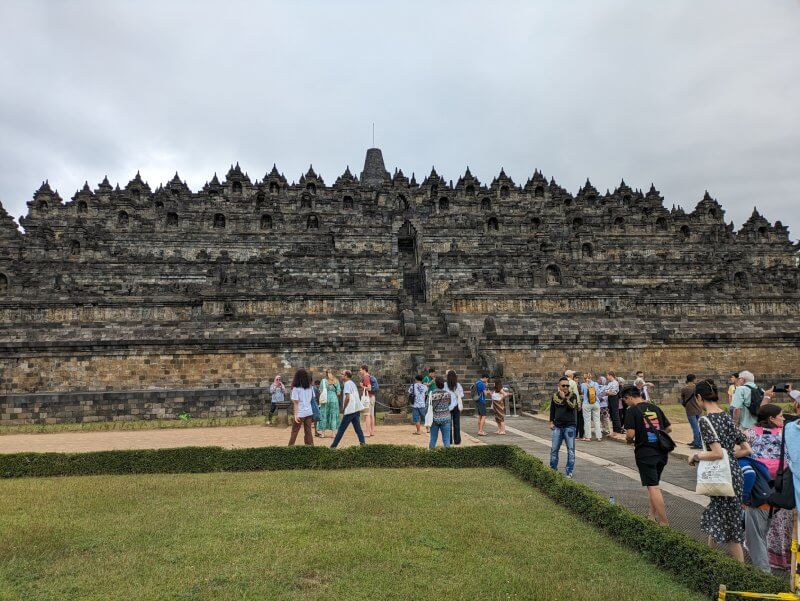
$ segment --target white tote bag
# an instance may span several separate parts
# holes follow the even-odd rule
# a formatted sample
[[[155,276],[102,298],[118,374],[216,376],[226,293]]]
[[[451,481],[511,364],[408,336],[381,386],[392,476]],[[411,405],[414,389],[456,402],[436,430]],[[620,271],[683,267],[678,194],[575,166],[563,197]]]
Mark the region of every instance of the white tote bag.
[[[727,451],[723,448],[723,458],[718,460],[702,460],[698,462],[696,493],[707,496],[714,497],[734,497],[735,493],[732,481],[732,476],[730,462]],[[703,417],[708,423],[714,433],[714,437],[718,439],[717,434],[710,421],[707,417]],[[703,445],[705,451],[709,450],[704,440]]]
[[[463,391],[459,388],[458,392],[457,393],[457,405],[459,412],[463,412]]]
[[[426,413],[425,418],[425,427],[430,428],[433,423],[433,411],[431,399],[431,393],[429,392],[427,396],[427,400],[428,404]]]
[[[361,400],[362,410],[365,410],[370,408],[371,401],[370,397],[369,392],[365,390],[361,396],[360,398]]]
[[[320,405],[327,403],[328,399],[327,388],[327,384],[325,380],[323,380],[320,387],[320,392],[318,402],[319,406]]]

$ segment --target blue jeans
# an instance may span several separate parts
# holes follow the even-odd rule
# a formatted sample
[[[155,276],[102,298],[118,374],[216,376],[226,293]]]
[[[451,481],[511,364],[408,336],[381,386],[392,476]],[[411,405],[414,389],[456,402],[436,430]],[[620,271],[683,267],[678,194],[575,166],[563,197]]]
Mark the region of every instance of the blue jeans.
[[[693,438],[692,445],[698,447],[702,445],[702,442],[699,425],[699,416],[686,416],[692,429],[693,434]]]
[[[561,447],[562,441],[566,441],[567,451],[567,459],[566,472],[569,476],[573,471],[575,462],[575,450],[576,426],[569,426],[565,427],[555,427],[552,431],[552,437],[550,457],[550,467],[557,470],[559,458],[559,452]]]
[[[338,445],[347,427],[352,423],[356,434],[360,444],[365,445],[365,438],[360,423],[361,412],[354,412],[354,413],[346,414],[343,417],[331,446],[331,448],[337,448]]]
[[[429,448],[433,449],[436,445],[438,434],[441,430],[441,436],[444,447],[448,448],[450,447],[451,427],[451,423],[449,420],[443,423],[439,423],[433,422],[430,429],[430,439]]]

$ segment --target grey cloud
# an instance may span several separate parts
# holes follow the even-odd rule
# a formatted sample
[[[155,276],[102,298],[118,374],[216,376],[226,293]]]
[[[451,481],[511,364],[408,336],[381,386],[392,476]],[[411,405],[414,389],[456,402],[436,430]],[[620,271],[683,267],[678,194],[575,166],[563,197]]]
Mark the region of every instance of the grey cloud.
[[[426,175],[433,164],[446,178],[455,180],[468,165],[481,180],[490,180],[502,167],[519,183],[539,168],[573,192],[589,177],[597,189],[614,188],[623,177],[631,186],[647,188],[652,180],[667,202],[692,208],[708,188],[738,226],[756,206],[768,219],[790,225],[793,239],[800,233],[797,191],[800,187],[800,43],[796,35],[800,4],[787,0],[764,3],[725,1],[620,2],[270,2],[30,2],[7,0],[0,5],[0,19],[9,26],[0,43],[0,201],[17,218],[36,187],[45,177],[67,198],[87,180],[93,185],[105,175],[124,184],[139,168],[152,185],[168,180],[177,169],[194,190],[237,160],[255,179],[276,163],[293,180],[311,164],[330,182],[348,165],[357,172],[370,141],[373,120],[388,166]]]

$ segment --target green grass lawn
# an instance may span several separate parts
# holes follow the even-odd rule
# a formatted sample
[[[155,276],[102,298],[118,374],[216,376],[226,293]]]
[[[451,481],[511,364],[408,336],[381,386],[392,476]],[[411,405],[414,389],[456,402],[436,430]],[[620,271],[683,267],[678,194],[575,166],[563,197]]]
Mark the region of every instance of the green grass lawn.
[[[253,599],[301,600],[364,599],[538,599],[689,600],[702,598],[501,469],[434,469],[363,470],[39,478],[0,480],[0,598],[48,600]]]

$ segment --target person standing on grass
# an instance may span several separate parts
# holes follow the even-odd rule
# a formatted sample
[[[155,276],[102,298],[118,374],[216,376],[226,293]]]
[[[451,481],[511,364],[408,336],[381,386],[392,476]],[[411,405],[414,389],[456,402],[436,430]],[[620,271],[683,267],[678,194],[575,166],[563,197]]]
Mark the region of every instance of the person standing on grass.
[[[624,432],[620,415],[619,396],[620,385],[613,371],[606,371],[607,380],[606,391],[613,432],[617,434],[623,434]]]
[[[483,374],[479,380],[475,383],[476,392],[477,396],[476,401],[476,411],[478,415],[478,436],[486,436],[485,429],[485,425],[487,413],[487,404],[486,395],[488,388],[488,375]]]
[[[445,388],[445,379],[438,375],[435,379],[435,390],[430,394],[433,413],[433,421],[430,432],[430,437],[429,448],[433,449],[436,445],[439,432],[441,432],[441,436],[444,447],[449,448],[451,440],[451,412],[454,405],[458,402],[453,400],[453,396]]]
[[[346,369],[342,374],[342,379],[344,383],[342,395],[343,395],[344,415],[340,423],[332,444],[331,448],[337,448],[348,426],[352,424],[360,445],[365,445],[365,439],[360,422],[360,413],[362,409],[358,389],[355,383],[352,379],[352,372]]]
[[[289,443],[289,447],[294,445],[301,426],[304,432],[304,444],[313,446],[313,414],[312,405],[313,391],[310,374],[306,369],[300,368],[295,373],[292,384],[291,398],[293,405],[293,421]]]
[[[575,460],[575,448],[578,398],[571,392],[568,379],[565,375],[558,382],[557,389],[552,398],[550,406],[550,412],[549,425],[552,432],[550,458],[550,465],[551,469],[557,470],[560,450],[562,442],[566,442],[567,452],[566,477],[572,478]]]
[[[686,376],[686,383],[680,392],[680,401],[686,412],[687,418],[693,433],[693,440],[688,446],[693,449],[702,449],[702,444],[699,426],[699,419],[702,414],[702,409],[696,399],[695,390],[695,383],[696,377],[693,373]]]
[[[640,389],[634,385],[624,387],[620,392],[620,397],[627,405],[625,423],[627,444],[635,444],[634,454],[642,486],[647,487],[649,504],[648,517],[662,525],[668,524],[663,496],[659,485],[662,472],[668,461],[668,454],[660,451],[656,430],[661,430],[667,433],[671,431],[671,424],[660,408],[642,398]]]
[[[277,409],[279,404],[283,404],[285,401],[286,389],[283,383],[280,375],[276,375],[274,380],[270,387],[271,400],[268,418],[268,423],[271,424],[272,418]]]
[[[459,400],[463,399],[464,393],[462,386],[458,381],[457,373],[451,369],[446,372],[445,390],[450,393],[452,398],[456,402],[451,411],[451,439],[453,445],[461,445],[460,418]]]
[[[365,412],[365,426],[366,436],[369,437],[375,436],[375,402],[376,398],[373,389],[373,379],[370,374],[367,365],[362,365],[359,370],[361,381],[362,391],[369,393],[370,402],[368,407]]]
[[[503,389],[501,378],[496,378],[494,384],[494,390],[491,394],[493,412],[498,429],[498,435],[506,435],[505,420],[505,400],[510,394]]]
[[[736,426],[731,418],[720,408],[717,388],[712,380],[704,380],[696,384],[696,395],[706,414],[700,421],[701,437],[708,450],[694,453],[689,459],[689,465],[695,465],[702,460],[721,460],[727,452],[730,465],[734,497],[711,496],[709,504],[703,512],[700,523],[702,531],[709,536],[709,544],[727,545],[730,555],[740,562],[744,562],[742,543],[744,538],[742,499],[743,489],[743,473],[736,459],[751,455],[752,450],[743,432]]]
[[[584,436],[581,440],[590,442],[593,428],[598,441],[602,440],[600,417],[599,394],[597,383],[592,378],[592,374],[588,371],[584,376],[584,380],[580,387],[582,402],[582,409],[584,425]]]
[[[427,385],[423,384],[423,378],[418,373],[415,377],[415,382],[409,387],[408,392],[409,396],[413,397],[412,408],[412,420],[415,426],[415,435],[421,435],[421,429],[424,422],[427,409],[426,398],[428,391]]]
[[[316,427],[324,439],[326,430],[337,432],[340,423],[339,404],[339,397],[341,393],[342,387],[339,380],[331,369],[325,370],[325,377],[320,384],[320,400],[319,398],[321,418]]]

